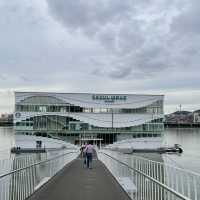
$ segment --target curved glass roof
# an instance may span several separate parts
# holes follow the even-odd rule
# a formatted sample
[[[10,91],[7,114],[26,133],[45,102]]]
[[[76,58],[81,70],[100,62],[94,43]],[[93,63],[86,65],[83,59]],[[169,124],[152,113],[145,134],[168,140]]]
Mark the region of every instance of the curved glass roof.
[[[20,103],[27,104],[36,104],[41,105],[56,104],[65,104],[67,103],[55,97],[49,96],[30,96],[32,97],[28,97],[21,101]]]

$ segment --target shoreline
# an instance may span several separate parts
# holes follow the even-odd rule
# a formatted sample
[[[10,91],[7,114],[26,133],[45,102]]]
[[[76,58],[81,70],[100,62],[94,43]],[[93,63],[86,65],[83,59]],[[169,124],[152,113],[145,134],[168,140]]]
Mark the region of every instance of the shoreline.
[[[164,123],[164,127],[167,128],[200,128],[200,123]]]

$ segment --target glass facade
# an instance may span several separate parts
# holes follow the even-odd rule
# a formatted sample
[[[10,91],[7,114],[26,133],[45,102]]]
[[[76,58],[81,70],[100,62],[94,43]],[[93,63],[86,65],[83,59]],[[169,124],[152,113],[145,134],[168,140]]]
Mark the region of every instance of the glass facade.
[[[20,127],[25,126],[34,128],[30,130],[42,130],[53,131],[51,130],[67,132],[68,131],[99,131],[113,131],[117,132],[121,131],[126,132],[150,132],[161,131],[163,130],[163,126],[162,119],[159,119],[151,121],[151,122],[136,126],[125,127],[121,128],[111,128],[113,127],[107,128],[94,126],[89,124],[69,117],[65,117],[57,115],[43,115],[45,116],[32,117],[27,119],[20,122],[16,122],[16,127]]]
[[[116,137],[112,135],[121,134],[130,134],[134,137],[150,136],[156,136],[161,134],[164,128],[163,123],[163,119],[162,117],[154,119],[154,115],[163,115],[163,100],[158,100],[146,106],[135,108],[123,108],[123,104],[120,108],[106,108],[102,106],[102,108],[90,107],[81,107],[54,97],[48,96],[35,96],[33,97],[29,97],[15,104],[15,113],[16,121],[15,126],[16,130],[22,131],[41,132],[51,133],[55,133],[59,135],[76,135],[74,136],[91,135],[91,134],[95,137],[100,137],[99,134],[106,138],[110,133],[115,139]],[[105,114],[112,118],[116,115],[122,114],[120,115],[126,114],[131,116],[137,114],[145,115],[146,114],[152,116],[152,119],[142,124],[132,126],[124,127],[119,127],[117,128],[112,126],[108,127],[97,126],[90,124],[87,120],[81,121],[69,115],[72,114],[79,114],[77,113],[88,114]],[[19,120],[20,116],[24,114],[26,117]],[[28,115],[31,113],[31,116]]]
[[[16,105],[15,110],[17,112],[60,112],[65,113],[69,112],[88,113],[113,113],[117,114],[117,113],[121,114],[125,113],[129,113],[152,114],[163,114],[163,103],[162,101],[158,101],[146,107],[136,108],[133,109],[129,108],[130,109],[124,108],[86,108],[78,106],[67,104],[63,105],[62,103],[61,105],[57,104],[53,105],[49,104],[38,104],[40,105],[34,104],[22,104]]]

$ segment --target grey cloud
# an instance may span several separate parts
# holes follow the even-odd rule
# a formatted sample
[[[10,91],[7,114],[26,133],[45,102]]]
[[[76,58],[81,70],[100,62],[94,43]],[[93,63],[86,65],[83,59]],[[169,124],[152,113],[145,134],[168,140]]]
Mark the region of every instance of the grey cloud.
[[[0,37],[0,67],[1,71],[0,80],[0,89],[10,88],[32,90],[54,90],[87,92],[92,90],[94,92],[134,92],[156,91],[179,90],[187,88],[189,96],[191,88],[198,90],[200,77],[199,64],[200,52],[199,19],[199,0],[143,0],[137,1],[127,0],[123,1],[119,0],[49,0],[43,1],[11,0],[2,0],[0,4],[0,26],[1,30]],[[104,81],[110,85],[103,84]]]
[[[160,89],[161,90],[165,90],[166,87],[169,90],[180,90],[184,89],[189,91],[190,90],[197,90],[199,89],[200,81],[199,79],[188,78],[184,77],[181,78],[177,77],[177,79],[163,78],[163,80],[160,80],[158,85],[156,82],[152,82],[151,84],[145,86],[145,89],[150,89],[154,88],[156,90]]]
[[[92,40],[97,40],[105,48],[105,52],[109,55],[106,57],[108,65],[102,66],[102,71],[112,78],[124,78],[131,74],[126,71],[136,71],[141,70],[141,74],[152,71],[155,73],[161,70],[167,66],[166,61],[167,59],[169,62],[169,56],[165,47],[167,38],[165,37],[168,35],[161,35],[160,33],[166,33],[167,28],[169,25],[164,13],[166,13],[168,8],[172,6],[164,0],[157,4],[154,0],[148,2],[144,0],[139,2],[109,0],[107,1],[98,0],[94,2],[90,1],[85,2],[81,1],[63,0],[56,1],[52,0],[47,0],[49,6],[50,14],[57,20],[62,23],[69,32],[72,30],[80,31]],[[147,14],[143,14],[145,8],[148,11]],[[149,52],[144,52],[149,48]],[[110,65],[110,70],[106,67]],[[161,11],[162,15],[157,14]],[[153,43],[157,42],[157,46]],[[110,59],[110,54],[113,57]],[[164,21],[166,24],[162,25]],[[119,62],[123,64],[118,65]],[[173,66],[170,63],[169,66]]]
[[[116,33],[117,30],[116,30],[113,28],[109,26],[107,28],[107,25],[104,29],[103,27],[103,30],[99,31],[98,36],[99,41],[103,44],[103,46],[111,52],[115,51],[115,50],[117,47],[117,38],[115,37]]]
[[[189,1],[185,4],[184,5],[184,9],[181,10],[173,19],[170,27],[171,31],[170,45],[173,50],[174,48],[174,54],[172,57],[177,66],[190,67],[191,69],[195,69],[198,65],[199,67],[200,44],[200,22],[199,18],[200,8],[200,1],[196,0],[191,0],[193,1]]]
[[[166,50],[163,43],[163,46],[159,45],[160,46],[149,46],[140,51],[140,52],[137,57],[137,62],[139,66],[139,68],[143,69],[144,72],[153,72],[160,71],[169,67],[170,67],[170,58],[169,60],[170,55],[167,49]]]
[[[130,10],[129,6],[130,6],[129,0],[125,2],[123,2],[119,0],[111,1],[113,0],[98,0],[94,1],[90,0],[86,1],[79,0],[75,1],[71,0],[60,0],[56,1],[52,0],[47,0],[49,7],[50,11],[52,14],[54,16],[69,29],[85,29],[83,30],[87,32],[87,30],[90,26],[94,27],[94,26],[98,29],[95,31],[97,31],[103,26],[114,21],[119,21],[120,19],[125,17]]]
[[[137,50],[141,48],[145,42],[146,39],[142,30],[142,26],[144,22],[143,20],[126,20],[122,26],[120,28],[118,36],[117,34],[118,42],[118,46],[120,50],[120,52],[127,54],[131,52],[137,52]]]
[[[189,35],[187,36],[192,37],[191,34],[199,34],[200,32],[200,21],[198,16],[200,12],[200,4],[199,0],[190,0],[185,6],[185,7],[182,12],[181,12],[174,18],[172,23],[171,26],[171,30],[180,36]]]
[[[125,78],[130,75],[131,71],[132,71],[131,67],[125,67],[121,68],[117,68],[111,71],[109,75],[111,76],[109,77],[120,79]]]

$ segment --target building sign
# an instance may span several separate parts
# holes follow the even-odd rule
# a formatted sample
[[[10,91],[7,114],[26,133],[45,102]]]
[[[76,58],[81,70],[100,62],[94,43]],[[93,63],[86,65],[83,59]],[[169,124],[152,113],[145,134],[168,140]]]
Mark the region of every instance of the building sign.
[[[92,99],[95,100],[102,100],[107,103],[114,103],[116,101],[125,101],[127,100],[127,96],[121,95],[92,95]]]

